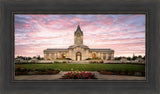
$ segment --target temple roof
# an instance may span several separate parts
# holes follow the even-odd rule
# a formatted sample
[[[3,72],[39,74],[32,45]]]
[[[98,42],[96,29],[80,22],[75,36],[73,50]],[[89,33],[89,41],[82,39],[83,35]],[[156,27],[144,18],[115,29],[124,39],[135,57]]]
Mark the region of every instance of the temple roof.
[[[46,48],[48,49],[44,50],[44,52],[51,51],[68,51],[68,49],[64,49],[54,48]]]
[[[88,46],[84,45],[79,45],[75,44],[70,46],[69,47],[69,48],[73,48],[77,47],[88,48]]]
[[[114,50],[110,49],[90,49],[90,51],[105,51],[103,52],[108,51],[114,52]]]
[[[47,50],[68,50],[64,48],[65,49],[61,48],[47,48]]]

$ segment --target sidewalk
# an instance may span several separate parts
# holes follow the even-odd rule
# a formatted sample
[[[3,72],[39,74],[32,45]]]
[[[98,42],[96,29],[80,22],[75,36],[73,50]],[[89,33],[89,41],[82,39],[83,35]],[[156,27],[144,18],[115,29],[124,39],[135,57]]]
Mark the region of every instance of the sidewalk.
[[[15,76],[15,80],[53,80],[61,78],[64,74],[68,72],[69,71],[61,71],[61,72],[55,75],[23,75]],[[145,80],[145,77],[132,76],[118,75],[104,75],[100,74],[96,71],[92,71],[91,73],[95,73],[97,79],[98,77],[98,80]]]

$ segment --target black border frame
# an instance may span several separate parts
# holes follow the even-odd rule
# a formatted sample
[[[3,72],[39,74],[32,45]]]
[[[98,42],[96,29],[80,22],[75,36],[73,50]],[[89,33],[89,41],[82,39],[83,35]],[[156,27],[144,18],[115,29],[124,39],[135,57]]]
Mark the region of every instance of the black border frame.
[[[66,0],[52,1],[48,0],[44,1],[41,0],[37,1],[31,0],[33,1],[28,0],[26,1],[1,1],[1,22],[0,41],[1,45],[0,48],[1,54],[0,61],[1,59],[0,68],[0,81],[1,87],[0,92],[3,94],[18,94],[22,93],[39,94],[68,94],[76,93],[79,94],[83,93],[96,94],[108,94],[106,93],[113,94],[131,94],[135,93],[140,94],[159,94],[160,92],[158,89],[160,84],[159,66],[159,60],[158,56],[160,55],[159,50],[159,33],[158,29],[159,23],[159,15],[158,11],[159,11],[158,1],[150,1],[152,0],[140,1],[131,0],[121,1],[115,0],[111,1],[99,0],[86,1],[78,0],[72,1],[74,0]],[[41,81],[26,82],[22,81],[12,81],[13,73],[12,74],[13,67],[13,63],[14,57],[14,42],[13,23],[13,19],[12,12],[25,13],[45,13],[72,14],[70,13],[79,14],[87,14],[120,13],[147,13],[147,23],[148,21],[147,27],[146,38],[147,36],[146,42],[147,50],[146,48],[147,54],[147,74],[149,75],[147,81],[109,81],[97,81],[99,82],[91,81],[71,81],[73,80],[67,81],[60,81],[62,82],[56,81],[52,82],[48,81],[43,82]]]
[[[106,79],[102,80],[94,79],[94,80],[92,79],[88,80],[84,79],[86,80],[81,79],[71,80],[73,79],[67,80],[63,80],[61,79],[57,80],[59,79],[53,80],[14,80],[15,73],[14,68],[15,68],[15,64],[13,62],[11,65],[11,70],[12,68],[11,72],[12,76],[11,82],[147,82],[148,80],[148,61],[146,58],[145,62],[145,80],[104,80]],[[149,22],[148,24],[149,17],[148,12],[144,11],[139,12],[135,11],[137,12],[122,12],[118,13],[116,12],[112,12],[106,13],[108,12],[99,12],[95,13],[93,12],[87,13],[89,12],[84,12],[78,13],[80,12],[75,13],[69,12],[62,13],[50,12],[49,14],[67,14],[65,15],[70,14],[76,14],[74,15],[79,14],[107,14],[105,15],[110,14],[134,14],[132,15],[136,14],[140,14],[145,15],[145,22],[146,20],[145,25],[145,51],[146,49],[145,54],[146,57],[149,55],[147,55],[148,51],[147,43],[148,35],[147,37]],[[39,13],[35,12],[12,12],[12,22],[11,20],[12,26],[12,35],[13,37],[12,42],[13,44],[12,48],[13,46],[12,50],[13,56],[14,57],[14,49],[15,51],[14,46],[15,38],[14,34],[15,36],[14,21],[14,15],[19,14],[17,15],[24,14],[48,14],[47,12],[39,12],[41,13],[37,12]],[[12,57],[12,61],[14,61],[14,58],[13,59]]]

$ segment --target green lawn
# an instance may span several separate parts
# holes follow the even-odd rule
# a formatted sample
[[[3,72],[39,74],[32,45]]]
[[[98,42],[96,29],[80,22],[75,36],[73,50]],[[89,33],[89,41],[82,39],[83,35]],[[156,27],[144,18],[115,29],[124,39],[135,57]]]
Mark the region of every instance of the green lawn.
[[[143,73],[145,70],[145,65],[139,65],[123,64],[17,64],[14,66],[19,67],[17,66],[26,67],[26,69],[32,69],[30,68],[35,67],[37,69],[47,68],[54,69],[58,69],[62,71],[71,71],[72,68],[74,72],[76,70],[83,71],[96,71],[97,69],[101,69],[114,70],[118,70],[116,71],[120,70],[123,71],[127,70],[132,71],[140,71],[140,69]]]

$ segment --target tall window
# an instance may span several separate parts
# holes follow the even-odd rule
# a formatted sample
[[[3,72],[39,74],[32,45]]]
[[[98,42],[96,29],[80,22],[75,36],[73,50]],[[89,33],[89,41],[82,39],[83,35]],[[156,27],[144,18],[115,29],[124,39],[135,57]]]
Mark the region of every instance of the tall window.
[[[108,59],[109,60],[111,60],[111,54],[109,54]]]
[[[96,58],[96,54],[94,52],[92,55],[92,58]]]
[[[103,58],[105,61],[106,57],[106,54],[103,54]]]

